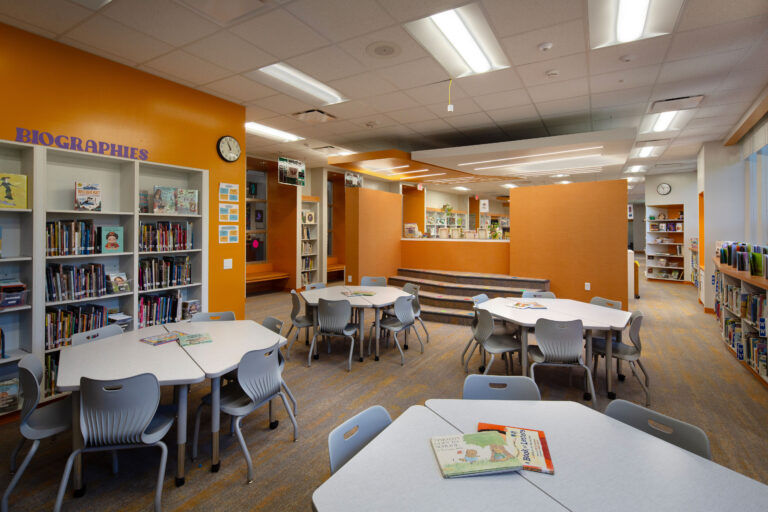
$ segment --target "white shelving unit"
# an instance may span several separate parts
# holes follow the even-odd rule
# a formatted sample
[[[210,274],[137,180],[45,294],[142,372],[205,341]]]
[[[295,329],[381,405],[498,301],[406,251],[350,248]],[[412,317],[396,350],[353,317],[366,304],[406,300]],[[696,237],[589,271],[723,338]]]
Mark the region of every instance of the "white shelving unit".
[[[646,278],[668,281],[685,282],[685,269],[684,238],[683,228],[684,224],[684,205],[666,205],[664,206],[646,206]]]
[[[46,312],[92,304],[105,307],[108,313],[120,311],[132,317],[128,330],[141,326],[139,301],[167,291],[178,295],[178,309],[171,314],[180,314],[181,301],[199,299],[201,310],[207,309],[208,255],[208,171],[19,143],[0,141],[0,172],[27,174],[28,209],[0,210],[0,226],[2,230],[2,258],[0,262],[0,276],[16,278],[27,284],[27,305],[0,310],[0,324],[6,339],[6,358],[0,360],[0,382],[18,371],[16,363],[26,354],[36,354],[47,370],[57,365],[58,353],[69,341],[68,336],[47,340]],[[104,265],[104,274],[124,272],[130,284],[130,291],[68,300],[48,300],[46,270],[48,264],[77,267],[91,263]],[[123,228],[123,253],[47,255],[47,221],[90,221],[95,227],[118,226]],[[137,280],[140,261],[152,257],[189,257],[192,282],[157,290],[140,291]],[[198,190],[198,215],[139,213],[139,190],[152,191],[155,185]],[[189,222],[193,245],[190,249],[164,252],[139,250],[140,225],[159,221]],[[75,180],[101,185],[102,212],[74,211]],[[54,376],[46,371],[45,400],[56,397],[50,384]]]
[[[319,234],[319,203],[315,201],[311,201],[303,200],[301,214],[301,233],[299,249],[301,282],[301,286],[304,286],[322,281],[319,275],[319,249],[320,245]]]

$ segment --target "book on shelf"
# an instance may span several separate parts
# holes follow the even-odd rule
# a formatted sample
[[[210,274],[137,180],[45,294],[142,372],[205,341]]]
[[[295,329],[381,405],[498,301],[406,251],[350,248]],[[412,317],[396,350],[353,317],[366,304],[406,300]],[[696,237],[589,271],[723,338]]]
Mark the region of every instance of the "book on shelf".
[[[138,328],[140,328],[179,321],[181,316],[181,293],[178,291],[161,294],[141,295],[138,302]]]
[[[71,300],[79,300],[84,298],[99,297],[113,293],[111,286],[107,287],[107,278],[103,264],[95,263],[87,263],[80,265],[67,265],[56,263],[48,263],[46,267],[46,302],[51,302]]]
[[[108,315],[108,320],[110,324],[116,324],[120,326],[123,331],[125,331],[133,320],[131,316],[126,314],[122,312],[109,312]]]
[[[153,199],[153,213],[163,213],[172,214],[176,213],[176,188],[165,186],[154,186]]]
[[[163,252],[183,250],[191,250],[193,247],[193,222],[180,222],[158,221],[159,222],[141,223],[140,227],[139,242],[139,250],[147,252],[153,251],[158,252]]]
[[[180,338],[180,333],[173,331],[143,338],[140,339],[141,342],[154,346],[163,345],[167,343],[176,342]]]
[[[131,292],[130,283],[127,277],[125,272],[114,272],[107,274],[108,289],[111,290],[110,293],[116,293]]]
[[[482,432],[432,437],[430,442],[443,478],[449,478],[520,471],[523,467],[518,448],[514,444],[510,444],[505,436],[495,431]]]
[[[17,376],[16,378],[5,379],[0,381],[0,413],[15,411],[19,406],[19,380]]]
[[[139,193],[139,213],[149,213],[149,192],[146,190],[141,190]]]
[[[80,182],[82,181],[75,181],[75,200],[74,209],[80,211],[101,211],[102,207],[101,188],[100,184]]]
[[[184,347],[196,345],[201,344],[210,343],[213,341],[209,333],[198,333],[186,334],[180,333],[179,338],[179,344]]]
[[[6,344],[5,333],[1,327],[0,329],[0,359],[4,359],[7,357],[6,354]]]
[[[26,284],[15,278],[7,278],[5,279],[0,279],[0,309],[4,308],[20,306],[26,304],[27,288]]]
[[[176,212],[179,214],[198,215],[198,190],[194,189],[176,189]]]
[[[72,304],[64,306],[46,308],[45,317],[45,349],[52,349],[71,344],[71,335],[106,326],[107,312],[106,306],[85,303],[83,304]]]
[[[139,291],[167,288],[173,286],[179,286],[191,283],[191,264],[189,256],[173,256],[175,257],[151,258],[140,259],[138,271]]]
[[[27,209],[27,176],[22,174],[5,173],[0,175],[0,208]]]
[[[196,313],[201,311],[200,305],[200,301],[196,299],[190,299],[192,300],[183,301],[181,307],[181,319],[184,320],[189,319]]]
[[[539,430],[491,424],[480,422],[477,428],[478,432],[491,431],[497,432],[505,437],[507,444],[515,446],[522,462],[524,470],[549,474],[554,474],[554,469],[548,446],[544,432]]]
[[[118,253],[125,252],[125,248],[124,231],[122,226],[99,226],[97,230],[98,252],[103,253]]]
[[[44,395],[47,397],[53,396],[55,393],[56,382],[58,374],[58,354],[45,354],[45,366],[44,389]]]
[[[99,249],[101,236],[91,220],[59,220],[46,222],[46,256],[86,255],[98,253]]]

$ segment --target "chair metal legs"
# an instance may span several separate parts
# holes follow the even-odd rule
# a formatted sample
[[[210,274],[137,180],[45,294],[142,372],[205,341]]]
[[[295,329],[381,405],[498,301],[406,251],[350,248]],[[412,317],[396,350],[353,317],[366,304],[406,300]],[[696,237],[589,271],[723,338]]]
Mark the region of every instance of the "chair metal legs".
[[[118,461],[117,450],[113,450],[111,453],[112,459],[112,470],[113,474],[117,474],[119,469],[118,465]]]
[[[158,441],[156,444],[161,450],[161,457],[160,468],[159,466],[155,498],[155,512],[161,512],[161,503],[163,482],[167,463],[167,452],[168,454],[167,446],[162,441]]]
[[[10,473],[12,476],[16,471],[17,467],[16,465],[16,461],[18,454],[21,450],[26,442],[27,439],[24,437],[22,437],[13,452],[11,456]]]
[[[312,339],[308,356],[308,367],[311,367],[311,362],[315,349],[315,345],[317,337],[317,334],[315,333],[312,338]]]
[[[426,342],[429,343],[429,333],[423,321],[420,317],[416,317],[416,320],[418,320],[422,327],[426,335]],[[415,326],[414,329],[415,331]]]
[[[253,466],[251,457],[246,443],[245,442],[241,429],[242,417],[236,417],[234,423],[236,436],[247,465],[247,483],[249,484],[253,482]]]
[[[414,323],[413,325],[408,327],[405,332],[407,333],[410,328],[413,328],[414,331],[420,344],[420,349],[421,347],[420,353],[424,354],[424,345],[422,342],[421,338],[415,325]]]
[[[640,384],[646,396],[646,407],[650,406],[649,378],[647,373],[641,361],[638,359],[636,362],[637,364],[643,372],[645,378],[645,382],[642,381],[639,376],[635,366],[635,362],[630,361],[629,364],[633,374],[636,378]]]
[[[198,407],[195,414],[195,420],[193,433],[192,448],[192,460],[197,459],[198,449],[199,434],[203,404],[201,403]]]
[[[290,337],[291,332],[294,328],[294,325],[291,325],[287,333],[286,334],[286,338],[288,338],[287,346],[286,351],[286,355],[285,353],[286,360],[290,360],[290,351],[293,343],[300,333],[298,327],[296,331],[293,336],[294,337]]]
[[[4,512],[8,512],[8,501],[11,493],[25,471],[40,445],[40,440],[34,440],[32,445],[29,450],[20,467],[15,473],[4,494],[3,495],[0,509]],[[15,470],[15,458],[24,443],[22,440],[17,447],[12,456],[12,470]]]
[[[468,342],[466,349],[465,347],[465,350],[470,347],[470,344],[474,343],[470,352],[467,357],[463,360],[465,373],[469,372],[468,366],[471,359],[475,351],[479,345],[475,340],[474,337]]]
[[[535,381],[535,374],[534,370],[537,365],[548,366],[570,367],[579,366],[585,369],[586,375],[588,382],[589,391],[591,394],[591,400],[593,408],[596,409],[595,392],[592,378],[592,374],[588,366],[581,361],[581,359],[577,362],[572,364],[566,363],[556,363],[544,362],[540,363],[534,362],[530,367],[529,371],[531,379]]]
[[[404,364],[404,355],[398,340],[397,333],[393,331],[393,336],[394,342],[400,353],[401,359],[401,366],[405,365]]]
[[[54,509],[54,512],[60,512],[64,494],[67,486],[75,458],[79,455],[82,449],[77,449],[70,454],[65,465],[64,473],[60,482]]]
[[[348,361],[348,372],[351,371],[353,353],[354,353],[355,340],[353,336],[345,336],[346,339],[347,337],[350,341],[350,349]]]
[[[283,388],[288,395],[293,406],[293,414],[297,416],[297,402],[292,393],[287,385],[284,380],[281,383],[281,384]]]

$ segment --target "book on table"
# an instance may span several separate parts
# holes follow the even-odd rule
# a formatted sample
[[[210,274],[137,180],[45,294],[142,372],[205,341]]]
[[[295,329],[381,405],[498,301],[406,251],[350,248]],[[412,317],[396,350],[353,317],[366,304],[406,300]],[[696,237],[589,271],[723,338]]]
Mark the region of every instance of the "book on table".
[[[157,346],[172,342],[178,341],[181,333],[178,332],[173,331],[161,334],[140,339],[140,341],[154,346]]]
[[[490,431],[497,432],[505,437],[507,444],[515,446],[523,465],[524,470],[539,472],[547,474],[554,474],[554,469],[547,441],[544,432],[539,430],[485,423],[480,422],[477,428],[478,432],[486,432]]]
[[[349,297],[368,296],[374,296],[376,292],[370,291],[345,291],[340,293],[345,296]]]
[[[546,309],[546,306],[536,302],[522,302],[516,301],[509,304],[509,306],[518,309]]]
[[[449,478],[501,473],[518,471],[523,468],[519,448],[513,443],[509,443],[505,436],[496,431],[489,431],[445,436],[432,437],[430,441],[441,472],[444,478]]]
[[[198,333],[186,334],[180,333],[179,338],[179,344],[182,346],[189,346],[207,343],[211,343],[212,339],[209,333]]]

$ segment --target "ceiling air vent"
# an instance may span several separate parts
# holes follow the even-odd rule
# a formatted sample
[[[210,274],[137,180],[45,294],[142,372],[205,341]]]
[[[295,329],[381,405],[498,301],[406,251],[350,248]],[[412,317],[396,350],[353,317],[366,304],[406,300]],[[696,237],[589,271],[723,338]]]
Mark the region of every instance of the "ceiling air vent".
[[[669,111],[675,111],[692,109],[697,107],[703,99],[704,95],[698,95],[696,96],[690,96],[674,98],[664,100],[660,100],[652,103],[648,113],[657,113]]]
[[[291,117],[304,122],[311,124],[316,124],[323,123],[335,120],[336,117],[321,110],[317,109],[312,109],[302,112],[294,113]]]

